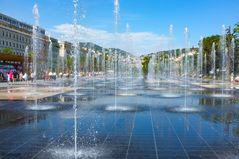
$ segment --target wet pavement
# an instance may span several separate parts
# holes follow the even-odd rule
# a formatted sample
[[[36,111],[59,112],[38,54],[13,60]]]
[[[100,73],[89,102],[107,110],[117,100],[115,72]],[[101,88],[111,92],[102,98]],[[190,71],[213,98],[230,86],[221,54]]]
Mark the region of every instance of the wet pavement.
[[[105,86],[103,80],[97,80],[88,82],[87,81],[81,81],[77,91],[76,101],[78,106],[76,112],[73,108],[75,94],[64,93],[60,92],[52,96],[32,101],[23,100],[19,101],[14,100],[0,100],[0,158],[21,159],[31,158],[42,159],[49,159],[53,158],[66,159],[70,158],[95,159],[169,159],[174,158],[185,159],[189,158],[196,159],[201,158],[216,159],[233,159],[239,157],[239,101],[237,89],[223,92],[230,95],[230,99],[225,97],[215,98],[210,95],[222,92],[216,89],[200,89],[200,87],[192,85],[188,88],[186,99],[188,108],[194,108],[201,111],[190,112],[170,111],[173,108],[184,106],[185,100],[185,95],[184,88],[178,84],[171,84],[164,82],[160,84],[151,83],[147,83],[140,80],[135,82],[129,89],[117,89],[117,96],[114,95],[114,80],[109,80]],[[122,81],[118,81],[118,88],[125,88],[126,84]],[[75,140],[75,123],[76,125],[77,140]],[[119,96],[120,92],[127,95]],[[50,83],[47,88],[51,88]],[[131,97],[130,94],[136,94]],[[52,88],[56,88],[55,84]]]

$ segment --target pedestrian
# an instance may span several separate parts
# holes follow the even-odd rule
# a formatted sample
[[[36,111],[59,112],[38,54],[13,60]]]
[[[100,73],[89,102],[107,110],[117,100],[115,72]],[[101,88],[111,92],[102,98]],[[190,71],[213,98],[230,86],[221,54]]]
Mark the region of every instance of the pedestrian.
[[[14,82],[13,79],[13,73],[14,72],[10,71],[9,76],[10,78],[10,82]]]
[[[19,80],[22,81],[23,81],[23,73],[21,71],[19,75]]]
[[[15,70],[13,73],[13,80],[14,82],[17,81],[18,77],[18,74]]]
[[[23,76],[23,80],[25,81],[26,85],[28,85],[28,76],[26,72],[25,72]]]
[[[9,85],[11,81],[9,80],[11,80],[10,77],[10,73],[7,73],[7,81]]]
[[[1,71],[0,73],[0,81],[3,81],[4,79],[3,73]]]
[[[34,80],[34,76],[35,76],[33,72],[31,72],[30,76],[32,83]]]

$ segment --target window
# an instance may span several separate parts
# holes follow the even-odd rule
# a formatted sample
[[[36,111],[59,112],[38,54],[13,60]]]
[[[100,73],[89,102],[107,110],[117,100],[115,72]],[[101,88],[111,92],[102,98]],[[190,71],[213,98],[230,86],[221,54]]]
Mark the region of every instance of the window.
[[[5,43],[6,42],[2,41],[2,44],[5,45]]]
[[[16,44],[16,45],[18,49],[18,44]]]
[[[12,45],[12,43],[10,41],[9,44],[10,48]]]
[[[9,38],[11,38],[11,33],[9,33]]]
[[[2,36],[4,37],[4,33],[5,34],[3,30],[2,32]]]
[[[13,43],[13,47],[15,47],[15,43]]]
[[[8,41],[6,41],[6,46],[8,46]]]
[[[14,40],[15,38],[15,33],[13,36]]]
[[[8,37],[8,32],[6,32],[6,37]]]

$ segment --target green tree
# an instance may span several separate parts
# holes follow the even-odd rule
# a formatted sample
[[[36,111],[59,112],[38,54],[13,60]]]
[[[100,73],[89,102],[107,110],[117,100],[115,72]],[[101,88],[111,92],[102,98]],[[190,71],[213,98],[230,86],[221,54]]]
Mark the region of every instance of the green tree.
[[[235,57],[234,58],[232,53],[234,48],[232,48],[232,39],[235,38],[234,31],[233,32],[230,26],[226,29],[226,45],[228,49],[229,63],[228,67],[229,66],[230,73],[234,72],[236,70],[234,69],[233,71],[233,69],[235,65],[233,62]]]
[[[234,70],[237,74],[239,71],[239,22],[236,24],[235,25],[233,30],[233,34],[235,39],[235,47],[236,45],[235,50],[235,59],[234,62],[235,60],[235,64],[234,67],[235,65],[235,70]]]
[[[220,35],[212,35],[214,36],[207,37],[203,39],[203,57],[207,56],[206,57],[207,61],[205,66],[205,63],[204,62],[203,68],[203,72],[205,75],[209,75],[210,70],[211,72],[212,66],[212,62],[211,55],[212,47],[213,43],[215,43],[216,53],[216,68],[220,68],[221,64],[221,60],[220,47]]]
[[[33,51],[31,51],[28,53],[28,57],[31,58],[33,57]]]
[[[148,66],[150,59],[150,57],[149,56],[145,56],[141,59],[142,69],[142,70],[144,78],[146,78],[148,74]]]
[[[73,66],[73,57],[72,57],[69,55],[67,55],[66,62],[67,68],[67,72],[70,73],[72,72]]]
[[[5,54],[8,54],[9,55],[13,53],[11,48],[5,48],[1,51]]]

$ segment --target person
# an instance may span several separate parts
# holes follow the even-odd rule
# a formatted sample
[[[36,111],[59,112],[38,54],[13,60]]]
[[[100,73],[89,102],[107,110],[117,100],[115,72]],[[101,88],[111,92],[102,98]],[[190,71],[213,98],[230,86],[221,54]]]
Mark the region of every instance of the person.
[[[63,77],[63,73],[61,71],[59,74],[60,79],[61,78]]]
[[[44,80],[48,80],[48,71],[45,71],[44,74]]]
[[[31,72],[30,76],[31,78],[32,83],[34,80],[34,74],[35,73]]]
[[[239,82],[239,76],[238,76],[236,77],[235,78],[235,82]]]
[[[49,75],[49,80],[53,79],[52,78],[52,74],[53,75],[51,71],[50,71],[48,75]]]
[[[231,73],[230,81],[233,82],[234,82],[234,75],[235,74]]]
[[[10,73],[7,73],[7,81],[9,85],[11,81],[10,74]]]
[[[27,79],[28,77],[27,73],[24,73],[23,77],[22,77],[24,81],[25,81],[29,80]]]
[[[52,79],[55,80],[56,80],[56,72],[53,72],[52,75]]]
[[[26,83],[27,85],[28,83],[28,77],[27,73],[24,73],[23,78],[23,79]]]
[[[10,80],[10,82],[13,82],[13,72],[11,70],[9,74]]]
[[[0,81],[3,81],[4,79],[3,74],[4,73],[0,72]]]
[[[19,75],[19,80],[22,81],[23,79],[23,73],[21,71]]]
[[[15,70],[13,73],[13,84],[16,80],[17,82],[18,76],[18,74]]]

